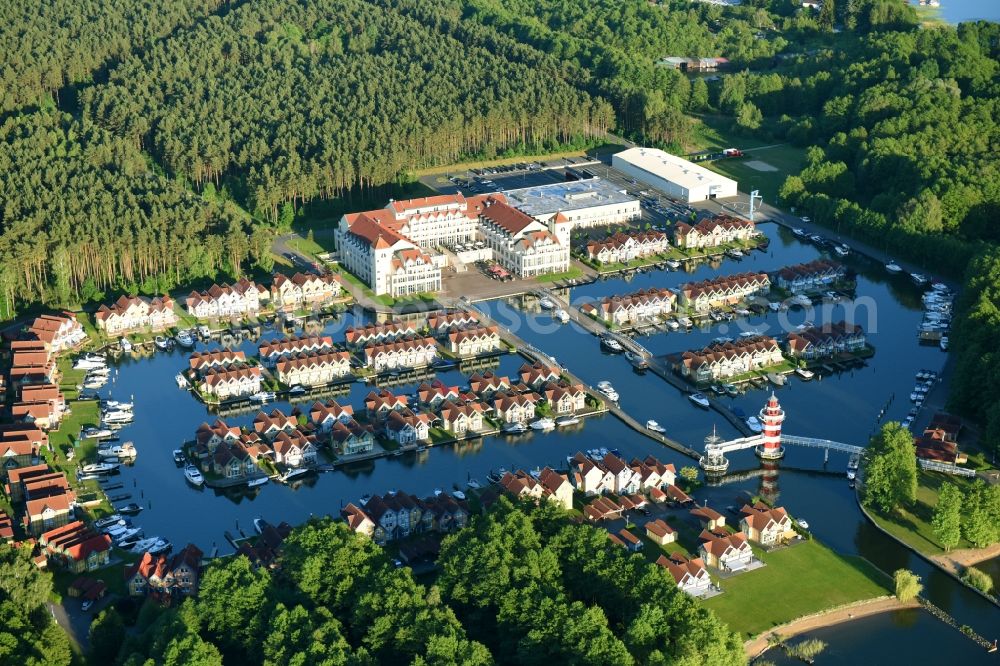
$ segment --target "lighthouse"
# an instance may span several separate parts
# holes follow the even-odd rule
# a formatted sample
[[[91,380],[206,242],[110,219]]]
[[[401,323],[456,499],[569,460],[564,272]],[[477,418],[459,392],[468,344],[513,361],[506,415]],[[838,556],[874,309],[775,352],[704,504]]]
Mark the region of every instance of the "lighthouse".
[[[783,457],[785,451],[781,445],[781,427],[785,417],[785,414],[773,392],[768,402],[759,412],[759,419],[762,425],[761,444],[756,447],[756,454],[763,459],[777,459]]]

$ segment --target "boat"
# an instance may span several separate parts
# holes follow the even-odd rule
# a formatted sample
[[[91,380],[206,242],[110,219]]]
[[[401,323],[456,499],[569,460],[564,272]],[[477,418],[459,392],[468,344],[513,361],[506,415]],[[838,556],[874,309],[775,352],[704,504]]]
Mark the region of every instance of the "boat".
[[[800,528],[808,530],[809,529],[809,525],[807,521],[803,519],[799,518],[801,519],[796,519],[796,523]]]
[[[731,397],[735,397],[739,395],[739,390],[737,386],[733,384],[724,384],[723,387],[725,393]]]
[[[466,483],[467,488],[474,490],[480,489],[482,487],[479,481],[473,478],[474,479],[469,479]]]
[[[266,527],[268,526],[268,522],[261,517],[258,517],[253,520],[253,524],[254,528],[258,535],[261,535]]]
[[[112,514],[93,522],[95,528],[101,529],[120,523],[124,524],[121,514]]]
[[[184,469],[185,478],[191,483],[196,486],[203,486],[205,479],[201,472],[193,465],[187,465]]]
[[[101,404],[107,410],[132,411],[134,406],[132,402],[123,402],[112,400],[107,400]]]
[[[211,331],[208,326],[204,325],[198,325],[197,332],[198,336],[205,340],[211,339]]]
[[[566,310],[560,308],[556,310],[554,314],[554,318],[558,319],[562,323],[568,323],[570,320],[570,316]]]
[[[709,408],[710,404],[709,399],[705,395],[701,393],[696,392],[688,395],[689,400],[698,406],[705,408]]]
[[[307,392],[307,388],[301,385],[296,385],[291,387],[288,391],[289,394],[296,395],[302,394]]]
[[[115,507],[116,512],[127,515],[135,515],[139,513],[143,510],[142,506],[134,502],[118,507]]]
[[[790,299],[790,304],[797,305],[803,307],[807,307],[812,305],[812,300],[807,296],[803,294],[798,294]]]
[[[133,350],[133,346],[130,341],[126,338],[122,337],[119,342],[119,346],[122,352],[129,353]]]
[[[114,444],[103,445],[98,448],[97,453],[100,457],[105,457],[131,460],[136,458],[137,452],[132,442],[126,442],[120,445]]]
[[[440,488],[435,488],[433,491],[434,496],[437,497],[441,496],[445,492]]]
[[[143,553],[154,547],[159,542],[164,541],[158,537],[153,537],[140,540],[132,547],[132,551],[136,553]]]
[[[713,344],[720,344],[718,345],[730,343],[734,341],[732,337],[721,336],[715,338],[712,340]]]
[[[100,463],[95,463],[84,465],[81,469],[82,474],[108,474],[118,469],[119,465],[116,463],[110,463],[102,462]]]
[[[638,370],[646,370],[649,366],[647,360],[642,355],[629,351],[625,351],[625,357],[634,368]]]
[[[99,359],[79,358],[73,365],[73,370],[96,370],[100,368],[107,368],[107,362],[103,358]]]
[[[803,379],[807,381],[813,378],[815,374],[814,372],[804,368],[799,367],[795,369],[795,373]]]
[[[848,470],[857,470],[860,465],[860,454],[856,453],[852,453],[850,457],[848,463]]]
[[[437,359],[430,364],[434,369],[441,370],[453,368],[458,366],[458,362],[454,360],[446,359]]]
[[[123,424],[132,422],[134,419],[134,414],[129,411],[114,410],[116,411],[108,411],[103,413],[102,417],[102,421],[107,424]]]
[[[105,528],[101,531],[113,540],[121,536],[125,535],[129,528],[123,519],[120,523]]]
[[[850,252],[850,248],[845,245],[835,245],[834,250],[838,255],[842,257],[847,256]]]
[[[146,551],[153,555],[158,555],[167,552],[172,549],[172,545],[169,541],[161,539],[157,539],[156,543]]]
[[[313,471],[309,468],[302,467],[298,468],[293,468],[288,470],[280,479],[282,482],[287,483],[291,480],[311,473]]]
[[[157,335],[154,339],[154,344],[156,348],[162,351],[168,351],[170,346],[169,339],[161,335]]]
[[[101,388],[107,384],[108,380],[107,376],[103,376],[98,378],[87,378],[84,382],[83,386],[87,389],[97,389]]]
[[[691,318],[685,316],[678,319],[681,326],[685,327],[687,329],[693,328],[693,322]]]
[[[666,320],[665,324],[671,331],[675,331],[679,329],[680,325],[675,318],[671,318]]]
[[[274,400],[277,395],[273,392],[266,391],[262,391],[248,396],[249,399],[256,402],[266,402]]]
[[[250,479],[247,484],[250,488],[261,486],[267,484],[269,481],[269,477],[265,476],[261,476],[254,478]]]
[[[574,415],[565,415],[567,416],[562,416],[555,419],[555,425],[558,427],[563,427],[575,425],[581,422],[580,418]]]
[[[173,459],[176,464],[181,465],[186,462],[186,457],[183,450],[179,449],[173,450]]]
[[[518,422],[506,423],[502,428],[502,432],[508,434],[520,434],[526,432],[529,428],[522,423]]]
[[[720,395],[725,395],[726,392],[722,385],[716,384],[711,385],[711,389],[715,394]]]
[[[762,424],[756,416],[749,416],[745,421],[747,426],[752,432],[757,433],[762,432]]]
[[[624,348],[619,341],[609,336],[601,336],[601,345],[606,350],[613,353],[623,353]]]
[[[792,234],[797,237],[802,238],[806,237],[807,235],[805,231],[801,228],[792,228]]]
[[[891,260],[887,263],[885,265],[886,270],[890,273],[895,274],[902,272],[902,268],[893,260],[889,259]]]
[[[679,269],[681,265],[680,261],[672,259],[670,259],[665,262],[667,266],[673,270]]]
[[[925,285],[929,281],[926,277],[919,273],[911,273],[910,277],[911,277],[912,281],[919,286]]]
[[[740,249],[736,248],[732,248],[726,251],[726,255],[734,259],[742,259],[744,255]]]
[[[543,417],[531,422],[530,427],[536,430],[550,430],[554,428],[556,424],[554,420],[547,417]]]
[[[175,338],[178,345],[189,349],[194,347],[196,340],[191,331],[187,330],[183,330],[178,332]]]
[[[91,377],[108,376],[110,373],[110,369],[105,365],[101,365],[101,366],[93,368],[87,370],[87,376]]]
[[[767,308],[773,312],[777,312],[781,309],[782,305],[780,302],[770,302],[769,300]]]
[[[942,336],[939,342],[939,346],[941,350],[946,352],[948,350],[949,340],[948,336]]]
[[[184,377],[183,373],[178,373],[175,377],[175,381],[179,388],[188,388],[188,380]]]
[[[767,379],[773,384],[777,386],[783,386],[785,383],[785,377],[782,375],[773,372],[771,373],[767,373]]]
[[[124,530],[124,532],[114,537],[113,540],[117,546],[121,547],[122,542],[135,541],[141,536],[143,532],[142,528],[135,527]]]
[[[116,544],[118,548],[128,550],[132,550],[137,543],[139,542],[140,538],[136,537],[131,539],[125,539],[120,541]]]
[[[602,394],[609,400],[613,402],[617,402],[620,398],[620,397],[616,390],[615,390],[609,386],[603,388],[599,387],[598,391]]]
[[[464,500],[467,498],[466,497],[465,493],[459,490],[456,490],[451,493],[454,498],[460,500]]]
[[[80,434],[82,438],[89,439],[98,439],[107,437],[111,437],[113,433],[110,429],[103,427],[87,427],[82,430]]]
[[[547,310],[551,310],[555,308],[555,305],[553,301],[547,297],[544,297],[539,300],[539,305],[542,309]]]
[[[659,425],[657,421],[651,419],[646,422],[646,428],[654,432],[661,433],[665,433],[665,428]]]

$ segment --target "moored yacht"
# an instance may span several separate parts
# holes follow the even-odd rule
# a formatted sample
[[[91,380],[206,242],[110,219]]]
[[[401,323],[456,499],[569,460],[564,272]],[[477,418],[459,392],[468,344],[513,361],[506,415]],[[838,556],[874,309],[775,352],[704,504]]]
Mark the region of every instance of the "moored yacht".
[[[799,376],[804,380],[811,380],[814,376],[814,372],[804,368],[800,367],[795,369],[795,373]]]
[[[502,432],[506,434],[519,434],[527,432],[528,428],[526,425],[520,422],[512,422],[505,424],[502,428]]]
[[[750,416],[745,420],[746,424],[750,430],[754,433],[758,433],[762,432],[762,424],[756,416]]]
[[[651,419],[646,422],[646,428],[654,432],[661,433],[665,433],[665,428],[659,425],[657,421]]]
[[[203,486],[205,479],[201,472],[193,465],[187,465],[184,469],[185,478],[191,483],[196,486]]]
[[[578,424],[581,422],[580,418],[575,415],[566,415],[555,418],[555,425],[558,427],[564,427]]]
[[[884,265],[886,269],[889,273],[896,274],[902,272],[902,269],[894,260],[890,259],[890,261]]]
[[[267,402],[275,400],[276,395],[274,392],[266,391],[262,391],[257,393],[256,393],[249,396],[249,399],[256,402]]]
[[[547,297],[544,297],[539,300],[539,305],[542,309],[547,310],[551,310],[555,308],[555,305],[553,301]]]
[[[560,308],[554,312],[554,317],[562,323],[568,323],[570,320],[570,316],[566,310]]]
[[[710,404],[709,400],[704,394],[697,392],[688,395],[689,400],[699,407],[705,408],[709,408]]]

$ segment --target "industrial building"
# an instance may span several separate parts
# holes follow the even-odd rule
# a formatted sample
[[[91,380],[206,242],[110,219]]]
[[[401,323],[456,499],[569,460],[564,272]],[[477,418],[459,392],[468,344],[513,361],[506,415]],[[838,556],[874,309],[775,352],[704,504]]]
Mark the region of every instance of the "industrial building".
[[[676,199],[689,203],[711,199],[737,196],[737,182],[684,159],[654,148],[636,147],[618,153],[612,156],[612,165],[621,172]]]
[[[625,223],[641,218],[641,206],[639,200],[607,181],[597,177],[587,179],[508,190],[504,192],[509,204],[539,221],[549,223],[556,215],[561,215],[560,221],[570,223],[572,228]]]

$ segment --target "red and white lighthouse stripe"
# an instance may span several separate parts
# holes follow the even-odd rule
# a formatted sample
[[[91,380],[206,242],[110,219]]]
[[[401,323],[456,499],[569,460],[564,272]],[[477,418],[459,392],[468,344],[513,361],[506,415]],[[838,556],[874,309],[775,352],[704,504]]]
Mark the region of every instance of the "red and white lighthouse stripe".
[[[773,393],[766,406],[760,410],[759,416],[762,426],[762,452],[765,454],[770,453],[776,453],[781,450],[781,425],[785,418],[785,414],[778,401],[777,397]]]

